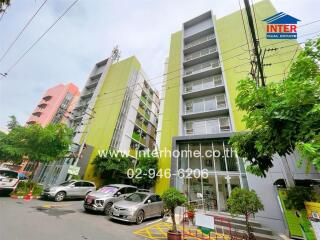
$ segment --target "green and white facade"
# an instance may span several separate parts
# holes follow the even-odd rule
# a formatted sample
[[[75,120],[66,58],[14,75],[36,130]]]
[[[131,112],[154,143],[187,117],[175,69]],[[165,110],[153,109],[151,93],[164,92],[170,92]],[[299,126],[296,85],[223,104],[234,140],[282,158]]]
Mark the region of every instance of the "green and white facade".
[[[307,179],[320,178],[319,174],[314,171],[306,173],[302,169],[298,169],[294,163],[297,156],[288,156],[288,163],[275,155],[274,166],[269,172],[267,178],[263,179],[246,173],[243,161],[235,154],[225,154],[233,149],[227,144],[231,135],[246,130],[245,126],[242,120],[244,113],[238,110],[235,103],[237,82],[248,76],[251,66],[249,62],[250,56],[242,23],[240,10],[217,20],[212,10],[204,13],[182,24],[182,29],[171,36],[170,50],[166,65],[166,76],[164,80],[164,101],[160,113],[161,127],[159,148],[163,152],[167,149],[181,152],[178,157],[165,155],[160,158],[159,169],[171,169],[172,178],[161,178],[157,181],[156,190],[160,194],[170,186],[175,186],[182,192],[186,193],[190,202],[200,201],[208,211],[226,211],[226,201],[232,189],[238,187],[254,189],[262,199],[265,210],[256,215],[257,220],[276,231],[285,233],[287,228],[282,215],[275,184],[278,179],[283,179],[289,187],[298,179]],[[265,63],[274,63],[271,68],[265,67],[265,73],[268,81],[280,81],[298,45],[297,41],[269,40],[265,38],[265,24],[262,20],[277,13],[269,0],[257,2],[254,7],[261,47],[278,47],[278,52],[266,55]],[[208,170],[208,178],[179,178],[179,169],[193,169]],[[200,150],[200,156],[186,156],[182,152]],[[207,150],[214,152],[218,150],[223,155],[217,156],[204,156]],[[245,12],[243,9],[244,22],[247,23]]]
[[[75,129],[75,134],[70,158],[64,159],[71,165],[80,168],[78,175],[85,180],[90,180],[95,182],[97,186],[102,184],[102,180],[95,176],[92,162],[97,155],[101,152],[110,150],[119,151],[130,155],[133,159],[137,157],[137,150],[155,149],[156,129],[158,121],[159,106],[160,102],[158,94],[151,86],[136,57],[132,56],[123,60],[115,61],[111,57],[95,64],[89,76],[81,93],[80,98],[72,114],[71,126]],[[67,171],[60,173],[59,179],[67,179],[70,177]]]

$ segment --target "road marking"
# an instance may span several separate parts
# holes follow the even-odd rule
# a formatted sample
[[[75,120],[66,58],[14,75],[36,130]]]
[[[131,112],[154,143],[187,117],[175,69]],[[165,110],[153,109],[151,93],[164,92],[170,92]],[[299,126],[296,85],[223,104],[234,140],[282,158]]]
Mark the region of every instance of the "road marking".
[[[156,220],[152,222],[145,224],[146,226],[154,224],[160,221],[162,221],[162,219],[157,219],[159,220]]]

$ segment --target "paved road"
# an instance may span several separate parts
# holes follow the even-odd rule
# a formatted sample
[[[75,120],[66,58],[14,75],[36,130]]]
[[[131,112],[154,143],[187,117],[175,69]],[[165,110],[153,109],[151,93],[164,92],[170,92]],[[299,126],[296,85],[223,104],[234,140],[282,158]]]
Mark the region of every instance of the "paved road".
[[[133,240],[144,239],[133,234],[132,232],[149,224],[158,219],[147,221],[140,225],[129,224],[111,220],[105,216],[97,214],[89,214],[84,212],[82,206],[82,201],[67,201],[56,203],[51,201],[33,200],[29,201],[21,200],[16,200],[6,197],[0,197],[0,240],[58,240],[56,239],[67,240],[124,240],[131,239]]]

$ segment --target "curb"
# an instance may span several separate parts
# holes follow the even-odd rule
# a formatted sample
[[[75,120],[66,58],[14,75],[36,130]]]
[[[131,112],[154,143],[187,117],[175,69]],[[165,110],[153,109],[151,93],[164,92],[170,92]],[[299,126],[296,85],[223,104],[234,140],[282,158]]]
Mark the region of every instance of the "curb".
[[[26,197],[27,199],[28,195],[23,196],[11,195],[13,196],[9,196],[13,199],[23,199],[27,200]],[[42,197],[40,196],[31,196],[29,197],[31,201],[31,199],[39,199]]]

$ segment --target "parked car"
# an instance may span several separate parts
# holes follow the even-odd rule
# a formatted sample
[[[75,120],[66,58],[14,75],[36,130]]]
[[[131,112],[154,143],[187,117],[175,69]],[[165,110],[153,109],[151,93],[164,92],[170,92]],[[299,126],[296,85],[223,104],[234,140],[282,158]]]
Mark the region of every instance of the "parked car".
[[[3,168],[1,168],[0,171],[0,190],[3,190],[14,191],[17,186],[19,182],[19,174],[18,172]]]
[[[86,195],[91,192],[96,190],[96,186],[93,182],[78,180],[70,180],[72,181],[67,181],[57,186],[45,187],[42,195],[43,197],[52,198],[56,201],[58,202],[62,201],[66,198],[85,198]]]
[[[134,222],[140,225],[145,219],[153,217],[163,217],[164,213],[163,203],[159,195],[152,193],[141,192],[137,192],[130,195],[124,199],[114,204],[111,209],[111,215],[110,213],[111,218],[123,221],[130,222]]]
[[[92,211],[103,212],[107,215],[111,214],[110,213],[110,210],[113,204],[118,201],[124,199],[124,198],[132,193],[137,191],[137,187],[129,185],[121,184],[114,184],[110,185],[104,186],[97,191],[92,192],[86,196],[83,207],[87,211]]]

